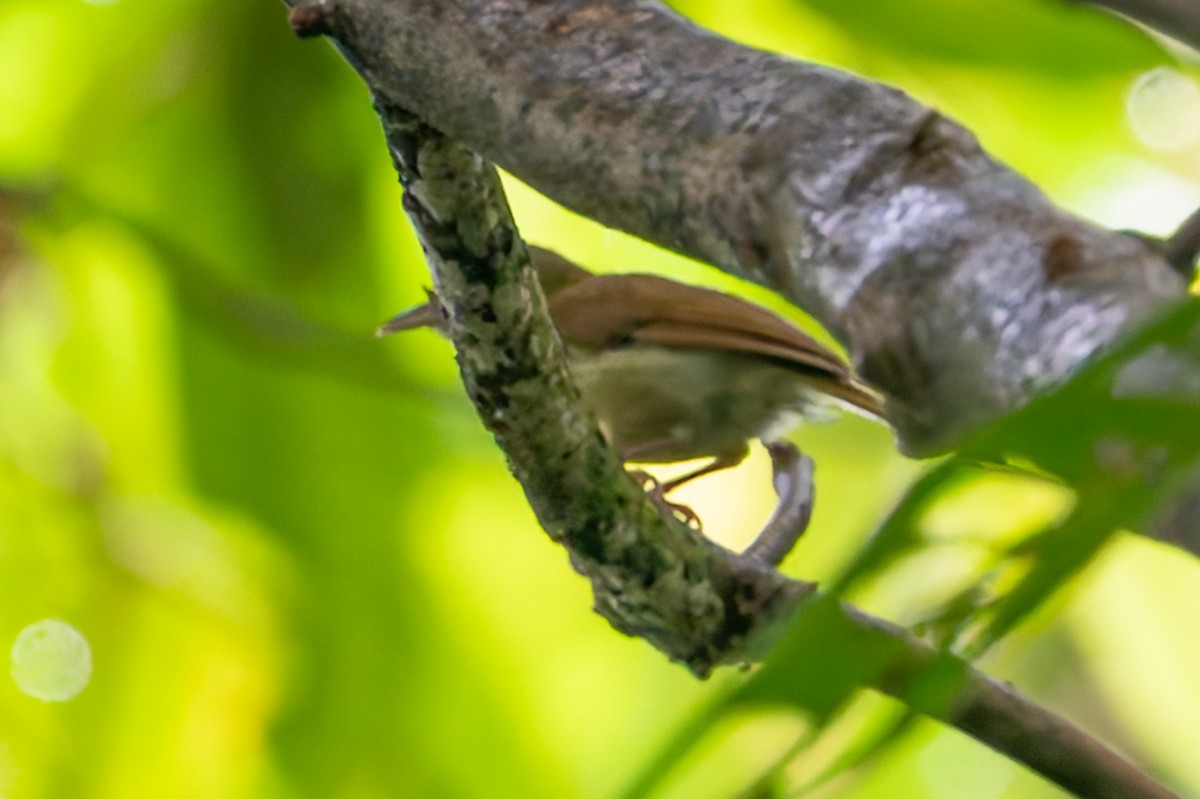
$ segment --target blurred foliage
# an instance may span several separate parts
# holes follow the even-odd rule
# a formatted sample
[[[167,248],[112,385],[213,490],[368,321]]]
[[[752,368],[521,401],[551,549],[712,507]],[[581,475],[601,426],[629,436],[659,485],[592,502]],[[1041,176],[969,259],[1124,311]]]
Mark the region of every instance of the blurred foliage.
[[[793,708],[819,727],[827,725],[864,685],[879,685],[883,675],[912,661],[901,643],[879,630],[867,629],[848,618],[837,603],[854,585],[925,545],[922,519],[973,478],[980,463],[1000,463],[1006,456],[1054,472],[1075,490],[1071,510],[1006,551],[996,545],[992,567],[1015,569],[1020,574],[981,608],[976,584],[936,608],[947,630],[935,639],[966,659],[977,659],[1095,557],[1104,543],[1119,529],[1156,530],[1164,521],[1162,514],[1182,498],[1193,502],[1200,487],[1200,346],[1200,302],[1193,299],[1087,367],[1067,385],[996,424],[916,481],[866,546],[817,601],[801,607],[767,661],[748,679],[705,709],[705,723],[688,725],[666,755],[653,764],[629,795],[638,796],[665,777],[682,753],[696,747],[716,720],[751,707]],[[904,694],[910,707],[936,714],[950,706],[963,680],[962,661],[945,657],[915,678]],[[912,716],[892,714],[877,734],[864,729],[858,742],[871,752],[898,739],[892,734],[909,726]]]
[[[770,666],[701,684],[590,614],[588,589],[537,526],[458,389],[448,345],[422,333],[378,343],[369,333],[378,322],[421,297],[424,271],[364,87],[328,46],[293,40],[281,5],[230,0],[3,0],[0,12],[0,643],[39,619],[62,618],[86,635],[94,657],[92,683],[72,702],[42,703],[0,679],[0,795],[9,799],[152,796],[207,797],[614,796],[658,761],[656,796],[1040,797],[1060,794],[996,754],[853,686],[883,656],[818,611],[804,615]],[[1195,746],[1200,649],[1186,624],[1200,609],[1192,559],[1128,535],[1172,488],[1195,478],[1196,407],[1170,397],[1171,364],[1200,348],[1186,310],[1056,395],[982,435],[963,458],[931,467],[899,460],[886,431],[856,418],[804,429],[795,438],[819,463],[817,516],[787,570],[832,584],[862,606],[968,650],[987,650],[984,667],[1116,743],[1176,786],[1200,792]],[[1200,141],[1158,150],[1136,139],[1124,108],[1141,74],[1165,66],[1196,80],[1194,67],[1121,22],[1053,0],[1023,0],[998,7],[948,0],[879,4],[789,0],[678,2],[678,10],[737,39],[889,81],[969,124],[987,146],[1079,212],[1111,224],[1166,232],[1200,202]],[[597,269],[652,269],[731,289],[735,282],[572,216],[510,181],[513,208],[527,235]],[[768,466],[759,452],[749,465],[683,495],[721,539],[737,545],[769,510]],[[1063,483],[974,466],[967,456],[1018,456],[1067,480]],[[866,539],[895,503],[902,510]],[[736,288],[781,309],[759,289]]]

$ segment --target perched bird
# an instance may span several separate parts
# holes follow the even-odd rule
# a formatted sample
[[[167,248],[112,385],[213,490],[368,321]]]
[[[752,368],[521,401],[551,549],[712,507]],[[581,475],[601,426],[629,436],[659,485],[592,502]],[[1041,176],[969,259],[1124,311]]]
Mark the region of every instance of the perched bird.
[[[884,411],[880,397],[860,380],[838,356],[785,319],[761,307],[723,293],[648,274],[594,274],[543,248],[528,248],[553,321],[567,347],[568,365],[586,404],[597,417],[603,431],[624,462],[665,463],[711,457],[705,466],[655,487],[658,497],[697,477],[737,465],[748,455],[750,439],[774,440],[829,398],[883,420]],[[431,294],[429,302],[398,315],[379,328],[380,335],[425,326],[439,328],[445,324],[436,297]]]

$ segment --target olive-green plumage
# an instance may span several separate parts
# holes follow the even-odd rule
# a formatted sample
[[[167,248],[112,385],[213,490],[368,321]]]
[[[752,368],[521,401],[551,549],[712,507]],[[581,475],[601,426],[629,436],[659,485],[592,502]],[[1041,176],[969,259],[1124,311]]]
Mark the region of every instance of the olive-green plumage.
[[[745,457],[750,439],[776,437],[829,396],[877,418],[885,418],[880,398],[860,381],[839,357],[788,321],[759,306],[722,293],[647,274],[594,275],[544,248],[529,248],[554,323],[567,346],[569,366],[587,406],[596,414],[606,435],[625,461],[664,463],[707,457],[713,462],[662,487],[664,492],[701,474],[734,465]],[[384,334],[423,326],[442,327],[442,316],[435,296],[427,303],[397,316],[380,329]]]

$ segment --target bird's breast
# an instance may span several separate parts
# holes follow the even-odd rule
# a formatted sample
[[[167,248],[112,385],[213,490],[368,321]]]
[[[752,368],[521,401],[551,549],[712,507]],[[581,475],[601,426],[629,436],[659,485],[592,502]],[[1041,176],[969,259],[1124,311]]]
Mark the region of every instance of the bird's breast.
[[[782,432],[781,425],[797,421],[810,404],[800,375],[766,359],[723,351],[636,346],[592,352],[573,349],[569,363],[586,405],[596,414],[614,446],[623,453],[636,452],[635,460],[663,463],[742,452],[748,440]]]

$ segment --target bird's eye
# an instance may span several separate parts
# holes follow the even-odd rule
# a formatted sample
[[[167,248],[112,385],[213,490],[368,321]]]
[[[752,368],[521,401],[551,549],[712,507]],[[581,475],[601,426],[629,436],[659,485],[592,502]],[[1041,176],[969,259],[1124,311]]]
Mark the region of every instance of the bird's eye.
[[[637,343],[635,336],[631,333],[627,333],[622,335],[614,337],[610,342],[609,346],[613,348],[628,348],[633,346]]]

